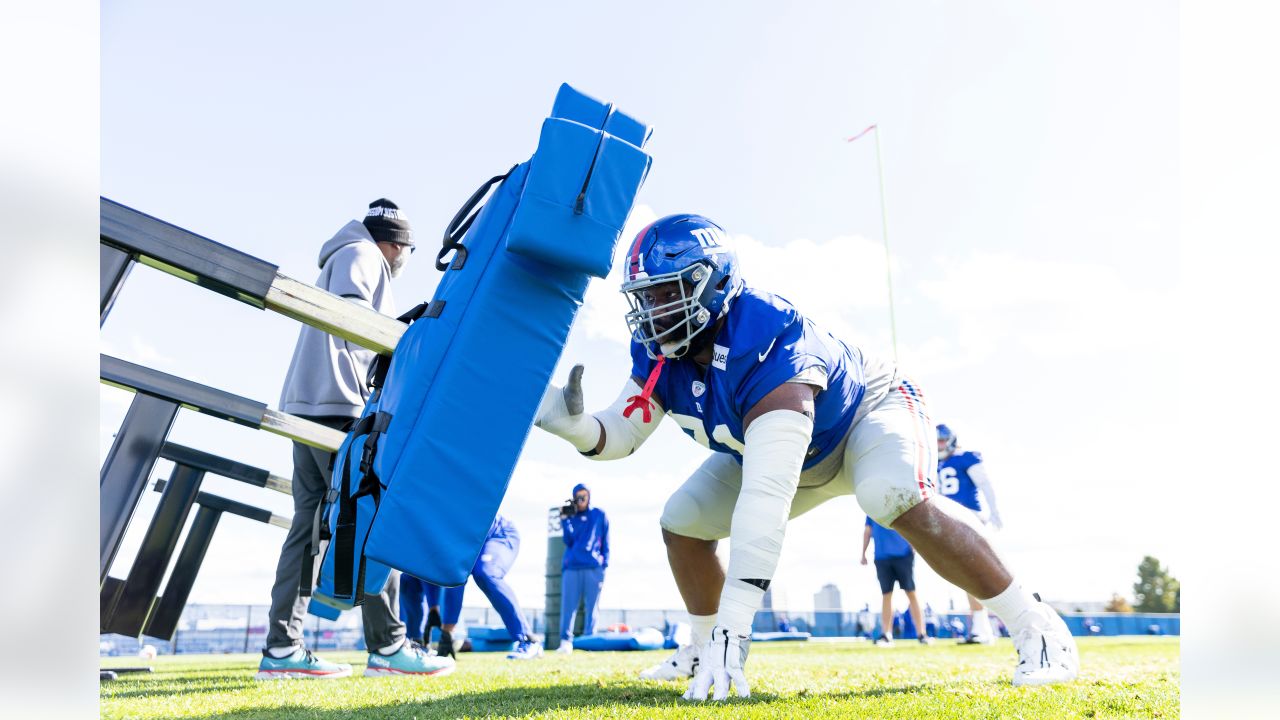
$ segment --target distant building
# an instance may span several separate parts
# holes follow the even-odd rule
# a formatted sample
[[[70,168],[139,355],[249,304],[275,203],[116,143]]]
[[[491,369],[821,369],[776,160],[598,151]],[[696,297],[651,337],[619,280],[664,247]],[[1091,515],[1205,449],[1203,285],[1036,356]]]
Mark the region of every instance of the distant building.
[[[821,588],[819,592],[814,595],[814,605],[815,611],[824,611],[829,610],[838,612],[842,610],[841,594],[837,586],[833,584],[828,583]]]
[[[752,629],[755,632],[771,632],[777,630],[778,617],[773,610],[773,588],[769,587],[763,596],[761,609],[756,614],[753,622]]]
[[[836,585],[828,583],[821,588],[814,596],[814,624],[810,631],[815,635],[822,636],[835,636],[841,634],[843,626],[843,615],[840,591]]]

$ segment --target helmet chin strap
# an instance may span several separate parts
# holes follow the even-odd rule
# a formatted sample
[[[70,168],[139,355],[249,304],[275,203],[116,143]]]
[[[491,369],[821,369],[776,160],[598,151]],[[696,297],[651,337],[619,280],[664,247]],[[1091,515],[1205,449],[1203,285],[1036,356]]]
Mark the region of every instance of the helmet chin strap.
[[[684,341],[684,348],[679,355],[668,355],[674,358],[694,358],[706,348],[712,342],[719,324],[718,319],[714,322],[710,321],[702,326],[693,336]]]

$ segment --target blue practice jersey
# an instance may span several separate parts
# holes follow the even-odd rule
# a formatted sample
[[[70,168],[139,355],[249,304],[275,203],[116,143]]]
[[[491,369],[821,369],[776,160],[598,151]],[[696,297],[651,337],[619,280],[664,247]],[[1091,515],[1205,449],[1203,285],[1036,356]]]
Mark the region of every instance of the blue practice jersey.
[[[969,474],[969,469],[983,461],[979,452],[971,451],[963,451],[939,461],[938,474],[938,486],[941,494],[972,510],[979,512],[983,509],[979,491]]]
[[[872,529],[873,554],[875,560],[881,560],[912,555],[913,549],[909,543],[898,533],[875,522],[868,516],[865,524]]]
[[[732,303],[725,323],[713,341],[713,361],[705,370],[690,358],[666,361],[653,391],[669,415],[697,442],[718,452],[731,454],[740,464],[744,447],[743,416],[770,391],[806,371],[821,370],[827,388],[816,396],[813,438],[804,463],[806,469],[818,463],[835,449],[847,433],[867,390],[862,356],[856,348],[849,347],[802,316],[787,300],[772,294],[748,288]],[[643,384],[656,363],[639,343],[631,343],[632,373]]]

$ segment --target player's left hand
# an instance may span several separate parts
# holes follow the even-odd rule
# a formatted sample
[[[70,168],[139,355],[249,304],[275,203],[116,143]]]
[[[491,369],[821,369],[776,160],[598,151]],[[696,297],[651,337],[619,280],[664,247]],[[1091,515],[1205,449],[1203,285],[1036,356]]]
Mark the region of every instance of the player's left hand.
[[[714,700],[726,700],[731,685],[739,697],[750,697],[750,689],[743,669],[749,652],[750,635],[736,633],[717,625],[711,633],[711,640],[702,648],[698,669],[683,697],[687,700],[705,700],[712,689]]]

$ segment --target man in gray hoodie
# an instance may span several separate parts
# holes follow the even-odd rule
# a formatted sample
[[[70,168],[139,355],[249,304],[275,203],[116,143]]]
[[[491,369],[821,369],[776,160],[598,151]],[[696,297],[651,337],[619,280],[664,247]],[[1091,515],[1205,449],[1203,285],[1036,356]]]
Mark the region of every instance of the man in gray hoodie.
[[[272,595],[268,634],[256,679],[298,678],[319,679],[350,676],[351,665],[326,662],[304,648],[302,631],[307,602],[298,593],[316,512],[330,484],[333,453],[295,442],[293,452],[293,522],[281,550]],[[322,247],[319,257],[320,274],[316,286],[387,315],[397,314],[389,282],[402,271],[414,247],[408,220],[396,204],[384,198],[371,202],[364,222],[352,220]],[[358,418],[370,392],[366,379],[376,353],[304,324],[287,373],[280,403],[281,410],[344,431]],[[366,645],[371,655],[364,675],[441,675],[453,671],[453,659],[433,657],[414,643],[405,642],[405,625],[399,620],[397,602],[399,574],[394,572],[379,595],[366,595],[362,608]]]

